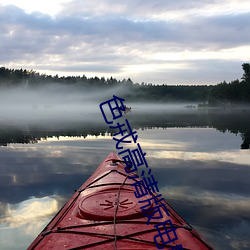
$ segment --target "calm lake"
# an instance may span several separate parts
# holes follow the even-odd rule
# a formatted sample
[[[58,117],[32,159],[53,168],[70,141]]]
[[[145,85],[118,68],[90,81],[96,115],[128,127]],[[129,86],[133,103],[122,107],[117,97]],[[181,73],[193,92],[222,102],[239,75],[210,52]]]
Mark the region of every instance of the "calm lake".
[[[203,236],[206,241],[216,249],[250,249],[250,109],[209,109],[188,108],[183,105],[142,106],[134,104],[131,112],[119,119],[120,123],[127,118],[132,129],[137,131],[139,144],[146,154],[147,163],[151,168],[155,178],[159,183],[158,187],[165,200]],[[118,152],[115,147],[116,143],[111,135],[116,131],[110,129],[105,122],[97,103],[97,108],[86,109],[82,112],[72,109],[56,111],[54,107],[33,107],[12,117],[10,112],[0,118],[0,249],[26,249],[37,235],[73,193],[92,173],[111,150]],[[133,144],[128,144],[128,148],[133,148]]]

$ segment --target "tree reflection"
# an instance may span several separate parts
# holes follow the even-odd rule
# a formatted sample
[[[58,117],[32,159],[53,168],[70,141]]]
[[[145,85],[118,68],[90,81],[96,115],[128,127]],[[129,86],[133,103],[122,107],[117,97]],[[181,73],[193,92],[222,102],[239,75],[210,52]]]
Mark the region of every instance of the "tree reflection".
[[[207,110],[194,110],[191,112],[181,112],[177,113],[169,112],[157,112],[131,113],[120,119],[128,119],[131,128],[135,130],[142,129],[142,130],[156,128],[164,128],[162,129],[178,127],[176,128],[193,127],[208,127],[216,129],[223,133],[227,131],[234,134],[240,134],[242,138],[242,143],[239,147],[242,149],[249,149],[250,145],[250,110],[241,111],[237,110],[237,112],[228,110],[226,113],[224,110],[211,111]],[[19,127],[14,128],[7,125],[0,125],[0,146],[7,146],[12,143],[20,143],[25,144],[36,143],[41,139],[45,140],[49,138],[56,137],[59,139],[60,136],[77,137],[81,137],[85,138],[89,135],[100,136],[108,135],[113,136],[116,131],[108,128],[108,127],[103,120],[103,124],[99,123],[67,124],[66,128],[62,124],[54,123],[56,124],[49,123],[49,129],[39,129],[39,124],[36,127],[27,125],[25,130]],[[27,134],[27,127],[29,132]]]

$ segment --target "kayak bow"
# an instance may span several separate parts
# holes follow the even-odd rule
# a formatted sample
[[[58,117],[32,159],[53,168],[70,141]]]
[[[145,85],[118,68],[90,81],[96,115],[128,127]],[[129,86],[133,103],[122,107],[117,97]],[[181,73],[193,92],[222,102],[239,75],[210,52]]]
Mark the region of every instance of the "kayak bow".
[[[121,249],[158,249],[154,240],[155,238],[159,248],[172,249],[181,244],[184,249],[201,250],[212,249],[188,223],[179,215],[174,210],[170,205],[163,200],[156,198],[157,194],[151,191],[143,198],[136,198],[135,193],[135,187],[130,185],[142,180],[133,173],[127,174],[125,170],[126,165],[122,159],[115,153],[110,153],[91,176],[74,194],[71,198],[37,237],[27,250],[36,249]],[[143,212],[141,208],[144,205],[142,201],[153,197],[158,205],[163,203],[167,209],[167,213],[162,205],[161,208],[162,219],[150,219]],[[159,232],[163,233],[163,227],[158,231],[155,225],[170,220],[178,237],[175,241],[164,244],[158,236]],[[155,203],[150,205],[150,211],[153,211]]]

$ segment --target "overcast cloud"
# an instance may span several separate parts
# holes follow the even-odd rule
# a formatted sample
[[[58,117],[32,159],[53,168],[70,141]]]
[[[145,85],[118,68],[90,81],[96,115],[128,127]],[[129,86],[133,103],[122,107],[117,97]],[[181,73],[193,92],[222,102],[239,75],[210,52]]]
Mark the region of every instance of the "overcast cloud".
[[[122,1],[108,0],[62,1],[58,0],[54,3],[53,10],[49,9],[49,1],[44,1],[35,5],[33,0],[29,6],[27,0],[18,2],[14,0],[0,0],[0,65],[4,67],[33,69],[42,73],[65,75],[78,75],[114,77],[121,79],[130,77],[135,82],[146,82],[172,84],[214,84],[225,80],[229,81],[242,77],[241,63],[250,62],[250,2],[246,0],[240,2],[233,0],[208,1],[186,0],[171,1],[159,0],[147,0],[143,1],[133,0]]]

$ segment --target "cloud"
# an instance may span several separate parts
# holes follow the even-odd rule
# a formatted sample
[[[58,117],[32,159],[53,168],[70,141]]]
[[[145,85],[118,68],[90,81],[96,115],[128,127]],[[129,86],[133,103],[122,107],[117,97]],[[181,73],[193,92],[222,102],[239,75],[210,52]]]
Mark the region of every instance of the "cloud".
[[[56,18],[37,12],[28,14],[16,7],[10,6],[2,7],[1,15],[2,27],[5,31],[5,35],[9,35],[9,39],[13,41],[11,38],[18,38],[22,35],[25,41],[30,41],[26,46],[34,45],[39,46],[39,44],[44,46],[51,45],[62,47],[60,43],[66,39],[69,46],[79,45],[80,42],[90,44],[94,47],[97,44],[102,44],[106,42],[110,45],[130,44],[163,42],[167,45],[173,43],[178,44],[182,47],[195,49],[197,45],[206,48],[214,44],[228,47],[244,45],[248,44],[250,34],[246,33],[243,40],[240,34],[249,29],[248,24],[250,20],[250,13],[235,15],[225,15],[213,17],[196,17],[188,22],[177,21],[171,22],[160,20],[137,20],[126,17],[113,16],[95,17],[86,18],[78,16],[63,16],[58,15]],[[63,44],[64,49],[68,44]],[[31,39],[25,39],[26,37]]]
[[[232,12],[233,0],[227,2],[222,0],[218,2],[212,1],[182,1],[166,3],[165,1],[146,1],[142,4],[138,1],[116,2],[112,0],[107,0],[97,4],[97,0],[81,2],[77,0],[65,3],[63,10],[53,17],[45,13],[37,12],[28,13],[18,7],[9,5],[0,7],[0,37],[1,41],[0,50],[1,55],[0,63],[6,66],[31,68],[45,72],[51,72],[81,74],[87,73],[100,76],[114,76],[120,79],[130,77],[136,81],[150,81],[154,83],[162,83],[166,79],[171,83],[181,82],[214,83],[226,80],[233,80],[240,77],[240,66],[243,61],[250,60],[246,55],[242,59],[240,48],[249,46],[250,34],[249,26],[250,18],[250,13],[239,9],[237,13]],[[233,59],[229,58],[227,48],[235,51]],[[232,64],[239,65],[239,69],[231,70]],[[219,68],[210,66],[223,63],[224,67]],[[224,6],[227,11],[223,12],[220,6]],[[206,73],[201,77],[202,70]],[[247,3],[243,1],[243,7]],[[216,14],[212,15],[212,9]],[[216,58],[212,58],[216,52]],[[208,11],[203,13],[203,9]]]
[[[187,1],[183,0],[177,1],[169,1],[157,0],[153,1],[149,0],[145,0],[143,4],[138,0],[132,0],[122,1],[118,2],[113,0],[106,0],[101,2],[97,0],[87,0],[83,2],[78,0],[74,0],[64,4],[64,9],[60,12],[66,15],[76,15],[88,17],[97,16],[120,16],[125,17],[130,16],[131,18],[144,20],[153,19],[160,19],[164,17],[164,19],[172,20],[172,18],[181,18],[189,16],[193,17],[194,15],[201,16],[201,12],[203,14],[211,12],[215,12],[216,9],[222,11],[226,13],[231,12],[246,12],[246,5],[249,6],[248,0],[244,0],[241,2],[241,6],[235,4],[235,0],[227,1],[229,0],[209,1],[207,0],[203,1],[193,0]]]

